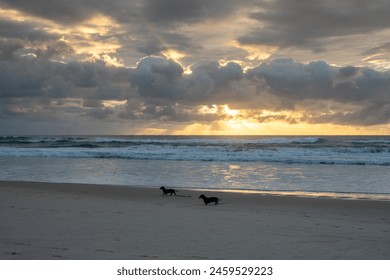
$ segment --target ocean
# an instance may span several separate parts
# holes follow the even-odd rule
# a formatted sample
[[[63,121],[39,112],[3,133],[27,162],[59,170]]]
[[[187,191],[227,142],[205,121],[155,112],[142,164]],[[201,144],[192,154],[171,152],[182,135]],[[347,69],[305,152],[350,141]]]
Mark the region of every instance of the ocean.
[[[332,196],[350,198],[361,198],[390,199],[390,136],[384,136],[0,136],[0,180],[82,183],[152,187],[166,186],[184,189],[218,190],[316,196]]]

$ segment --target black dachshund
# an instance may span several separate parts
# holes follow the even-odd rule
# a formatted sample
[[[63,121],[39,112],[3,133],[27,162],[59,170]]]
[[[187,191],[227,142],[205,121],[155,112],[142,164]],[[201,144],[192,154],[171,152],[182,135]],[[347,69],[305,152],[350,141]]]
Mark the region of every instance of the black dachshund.
[[[214,202],[215,205],[219,203],[219,201],[223,200],[216,197],[207,197],[203,194],[199,196],[199,200],[200,199],[202,198],[205,204],[206,205],[210,203]]]
[[[176,193],[177,191],[173,189],[167,189],[163,186],[159,188],[163,191],[163,193],[162,195],[166,195],[170,193],[170,195],[171,197],[173,193],[176,197]]]

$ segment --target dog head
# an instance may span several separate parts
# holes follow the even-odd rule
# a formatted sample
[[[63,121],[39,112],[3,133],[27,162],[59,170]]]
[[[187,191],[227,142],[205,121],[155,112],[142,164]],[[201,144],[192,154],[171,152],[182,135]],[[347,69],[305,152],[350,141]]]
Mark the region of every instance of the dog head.
[[[205,198],[205,195],[204,194],[201,194],[199,197],[199,199],[203,198],[201,199]]]

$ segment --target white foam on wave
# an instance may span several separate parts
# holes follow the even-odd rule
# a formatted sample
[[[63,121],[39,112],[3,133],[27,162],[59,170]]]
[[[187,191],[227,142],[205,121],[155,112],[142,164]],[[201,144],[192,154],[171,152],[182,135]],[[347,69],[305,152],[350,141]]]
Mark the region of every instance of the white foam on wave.
[[[199,161],[217,161],[225,162],[229,161],[246,162],[268,162],[312,164],[369,165],[390,165],[390,160],[389,151],[385,149],[377,149],[373,152],[368,148],[334,148],[326,147],[311,149],[297,147],[257,148],[259,147],[251,148],[227,146],[199,146],[146,144],[144,145],[134,145],[122,147],[110,147],[98,148],[76,147],[36,148],[0,147],[0,157],[44,157],[48,158],[52,157],[59,158],[114,158],[133,159],[156,160]]]
[[[139,143],[139,144],[158,143],[162,144],[193,145],[199,144],[200,145],[224,145],[247,144],[311,144],[315,143],[319,141],[319,137],[266,137],[258,139],[238,137],[227,138],[223,137],[164,137],[97,137],[93,139],[93,142],[100,143],[118,142]]]

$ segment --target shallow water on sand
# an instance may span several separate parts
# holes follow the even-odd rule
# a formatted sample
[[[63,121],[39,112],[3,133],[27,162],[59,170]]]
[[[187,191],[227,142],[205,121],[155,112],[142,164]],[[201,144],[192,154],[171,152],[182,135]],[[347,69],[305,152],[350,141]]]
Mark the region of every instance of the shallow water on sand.
[[[257,162],[223,162],[201,161],[143,160],[134,160],[113,158],[53,158],[31,157],[0,157],[0,180],[34,181],[51,182],[84,183],[119,185],[150,186],[155,187],[163,185],[180,188],[239,190],[244,190],[274,192],[288,192],[297,193],[308,192],[320,195],[324,193],[361,198],[361,194],[369,197],[374,194],[384,194],[390,198],[390,174],[388,166],[366,165],[338,165],[269,163]]]

